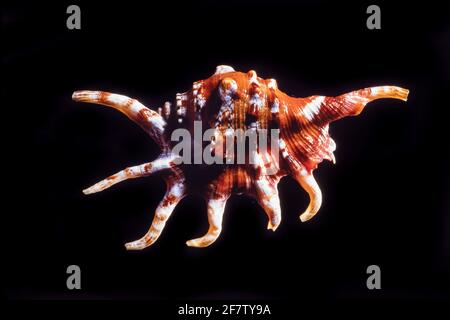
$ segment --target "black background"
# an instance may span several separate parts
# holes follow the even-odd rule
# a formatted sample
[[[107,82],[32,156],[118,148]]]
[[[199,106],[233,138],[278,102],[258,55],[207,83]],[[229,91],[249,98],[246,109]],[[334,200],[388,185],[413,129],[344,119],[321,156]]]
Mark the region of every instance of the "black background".
[[[264,1],[195,2],[191,3],[127,1],[115,3],[81,1],[82,30],[66,29],[67,2],[53,4],[49,2],[3,4],[2,104],[5,151],[3,217],[5,223],[4,292],[8,300],[63,299],[77,300],[118,299],[145,300],[147,306],[167,303],[166,318],[176,306],[192,299],[222,299],[237,302],[250,300],[263,301],[291,309],[315,303],[386,303],[448,301],[449,297],[450,240],[448,148],[448,95],[450,81],[448,3],[377,2],[382,12],[382,30],[366,29],[366,8],[371,2],[356,3]],[[261,77],[277,79],[280,89],[293,96],[334,95],[369,86],[393,84],[410,89],[409,101],[381,100],[371,103],[359,117],[343,119],[331,125],[330,132],[337,144],[336,165],[324,161],[315,172],[325,198],[318,216],[304,224],[297,219],[308,203],[307,194],[289,177],[280,182],[283,222],[275,234],[266,230],[266,216],[253,199],[234,195],[227,205],[222,235],[214,245],[204,249],[187,248],[184,241],[202,235],[207,229],[205,205],[198,197],[188,197],[177,207],[158,242],[142,252],[127,252],[122,244],[140,238],[149,227],[155,207],[164,194],[164,183],[158,176],[125,182],[99,194],[84,197],[80,190],[121,169],[155,159],[159,150],[140,128],[112,109],[71,102],[72,91],[82,89],[101,90],[125,94],[155,108],[190,88],[192,82],[209,77],[219,64],[228,64],[241,71],[256,70]],[[66,287],[66,267],[72,263],[82,267],[82,291],[69,291]],[[382,267],[382,290],[370,291],[366,288],[366,267],[374,263]]]

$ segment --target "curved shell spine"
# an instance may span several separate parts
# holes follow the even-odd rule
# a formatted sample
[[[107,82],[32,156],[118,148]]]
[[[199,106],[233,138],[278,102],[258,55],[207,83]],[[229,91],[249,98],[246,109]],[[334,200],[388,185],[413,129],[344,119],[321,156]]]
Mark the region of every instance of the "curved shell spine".
[[[156,111],[151,110],[136,100],[121,95],[98,91],[75,91],[72,100],[105,105],[117,109],[145,130],[161,149],[161,155],[154,161],[122,170],[84,190],[85,195],[102,191],[121,181],[150,175],[158,171],[162,172],[167,185],[167,191],[157,208],[150,229],[141,239],[125,244],[128,250],[138,250],[148,247],[157,240],[176,205],[189,193],[200,192],[206,200],[209,228],[204,236],[186,242],[188,246],[206,247],[218,238],[222,228],[222,219],[227,199],[234,193],[244,193],[253,195],[268,216],[268,229],[275,231],[281,222],[281,211],[277,185],[282,177],[290,174],[309,194],[310,202],[306,210],[300,216],[301,221],[308,221],[319,211],[322,201],[322,193],[312,173],[324,159],[336,162],[333,153],[337,146],[327,131],[331,122],[347,116],[359,115],[367,103],[377,99],[388,98],[407,100],[408,90],[394,86],[382,86],[362,89],[335,97],[315,96],[304,98],[291,97],[279,90],[275,79],[261,79],[253,70],[246,73],[238,72],[228,66],[218,66],[215,73],[207,79],[195,82],[189,91],[177,94],[174,108],[168,101]],[[213,142],[217,144],[222,142],[220,137],[232,134],[238,129],[253,130],[259,134],[265,129],[279,129],[279,138],[275,141],[277,148],[259,149],[255,152],[246,154],[246,162],[242,164],[206,165],[200,166],[203,179],[193,178],[191,171],[198,170],[180,162],[180,156],[172,152],[173,144],[170,139],[173,130],[182,127],[194,132],[195,121],[201,122],[203,129],[213,128],[215,133]],[[267,170],[276,162],[275,171]],[[226,162],[228,155],[225,151],[223,156]]]

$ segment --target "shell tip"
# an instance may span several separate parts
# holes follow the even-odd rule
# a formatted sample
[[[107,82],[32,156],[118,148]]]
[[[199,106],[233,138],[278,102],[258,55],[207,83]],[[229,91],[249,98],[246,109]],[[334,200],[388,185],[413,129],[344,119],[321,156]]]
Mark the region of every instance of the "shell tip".
[[[94,193],[91,188],[87,188],[83,190],[82,191],[83,194],[88,195]]]
[[[273,225],[269,220],[267,228],[268,230],[272,230],[274,233],[278,227],[279,226]]]
[[[408,100],[409,90],[408,89],[404,89],[405,92],[403,101],[407,101]]]
[[[407,101],[408,100],[409,90],[401,87],[395,87],[395,93],[394,98],[395,98],[399,99],[403,101]]]
[[[214,74],[221,74],[226,73],[233,72],[235,71],[233,67],[226,65],[220,65],[216,67],[216,70]]]
[[[311,219],[312,217],[313,216],[308,213],[306,214],[304,213],[300,215],[300,218],[301,222],[305,222]]]
[[[78,101],[81,91],[74,91],[71,98],[73,99],[71,100]]]

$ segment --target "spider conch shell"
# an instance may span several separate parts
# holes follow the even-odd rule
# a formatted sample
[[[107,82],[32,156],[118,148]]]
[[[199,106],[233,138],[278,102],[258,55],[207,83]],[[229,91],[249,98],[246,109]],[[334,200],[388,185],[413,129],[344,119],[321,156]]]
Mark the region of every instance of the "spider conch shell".
[[[322,193],[312,173],[324,159],[336,162],[333,153],[336,146],[328,131],[330,123],[341,118],[360,114],[367,103],[377,99],[388,98],[407,100],[408,90],[394,86],[381,86],[362,89],[334,97],[316,95],[304,98],[294,98],[282,92],[274,79],[261,79],[253,69],[246,73],[238,72],[229,66],[218,66],[215,73],[207,79],[194,82],[191,90],[177,95],[175,108],[168,101],[155,111],[149,109],[138,101],[122,95],[99,91],[75,91],[72,97],[74,101],[101,104],[117,109],[144,129],[161,149],[161,155],[154,161],[127,168],[107,178],[84,190],[85,195],[102,191],[117,183],[128,179],[148,176],[159,171],[167,184],[166,194],[158,206],[148,232],[141,238],[125,245],[128,250],[140,250],[152,245],[159,237],[169,217],[181,199],[190,193],[200,192],[206,200],[209,228],[205,235],[187,242],[188,246],[205,247],[213,243],[218,237],[222,229],[222,220],[227,199],[234,193],[244,193],[255,197],[268,216],[268,229],[275,231],[281,222],[281,211],[277,185],[282,177],[289,175],[297,181],[309,195],[310,202],[307,208],[299,217],[302,222],[309,220],[318,212],[322,202]],[[179,163],[180,155],[174,153],[170,134],[177,128],[185,128],[193,132],[195,121],[200,121],[204,129],[213,128],[217,133],[232,132],[238,129],[253,129],[260,133],[264,129],[278,129],[279,136],[276,142],[276,153],[273,147],[262,153],[259,149],[251,155],[253,163],[233,164],[190,165]],[[276,162],[275,170],[266,170]]]

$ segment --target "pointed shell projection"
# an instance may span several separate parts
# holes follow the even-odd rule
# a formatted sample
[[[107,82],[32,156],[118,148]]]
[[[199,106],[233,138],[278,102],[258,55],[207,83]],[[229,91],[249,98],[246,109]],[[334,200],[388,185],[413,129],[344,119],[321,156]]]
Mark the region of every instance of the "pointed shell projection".
[[[227,199],[234,193],[251,195],[255,198],[268,216],[268,229],[275,231],[281,222],[281,211],[277,185],[282,177],[289,175],[296,180],[309,195],[310,202],[307,208],[300,216],[301,221],[309,221],[318,211],[322,202],[322,193],[312,173],[324,159],[336,162],[333,153],[337,146],[328,133],[329,123],[344,117],[358,115],[368,103],[376,99],[389,98],[407,100],[408,90],[394,86],[382,86],[362,89],[334,97],[314,96],[303,98],[291,97],[279,90],[275,79],[261,79],[253,69],[246,73],[238,72],[229,66],[218,66],[215,73],[207,79],[194,82],[190,90],[176,95],[175,105],[167,102],[155,111],[149,109],[138,101],[122,95],[98,91],[75,91],[72,97],[74,101],[100,104],[117,109],[145,130],[161,149],[161,155],[154,161],[127,168],[107,178],[84,190],[85,195],[100,192],[119,182],[132,178],[145,177],[158,171],[166,182],[167,191],[157,208],[150,228],[142,238],[126,244],[127,250],[140,250],[152,245],[159,237],[169,217],[179,202],[189,193],[200,193],[206,200],[209,228],[204,236],[187,241],[188,246],[205,247],[213,243],[218,237],[222,229],[222,220]],[[195,132],[195,123],[202,123],[202,130],[213,129],[215,133],[212,142],[219,143],[219,137],[235,132],[239,129],[248,130],[261,134],[265,130],[276,130],[279,134],[275,140],[272,136],[271,147],[263,151],[259,149],[246,155],[245,159],[253,159],[244,163],[206,164],[191,164],[180,162],[181,155],[174,152],[174,143],[171,138],[176,129],[184,128],[190,132]],[[275,164],[275,170],[267,170]]]

